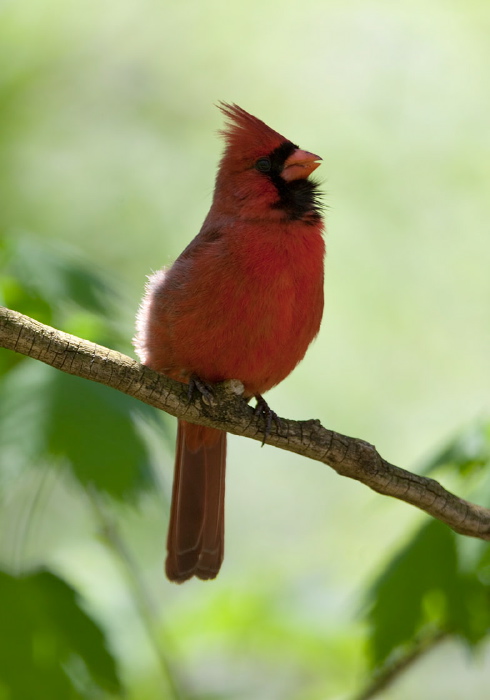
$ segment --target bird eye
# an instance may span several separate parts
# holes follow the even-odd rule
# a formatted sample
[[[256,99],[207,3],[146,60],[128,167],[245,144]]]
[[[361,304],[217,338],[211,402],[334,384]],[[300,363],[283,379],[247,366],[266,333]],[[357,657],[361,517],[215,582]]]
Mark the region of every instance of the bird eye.
[[[272,166],[271,161],[268,157],[264,157],[257,160],[255,164],[255,168],[260,172],[268,172],[270,171]]]

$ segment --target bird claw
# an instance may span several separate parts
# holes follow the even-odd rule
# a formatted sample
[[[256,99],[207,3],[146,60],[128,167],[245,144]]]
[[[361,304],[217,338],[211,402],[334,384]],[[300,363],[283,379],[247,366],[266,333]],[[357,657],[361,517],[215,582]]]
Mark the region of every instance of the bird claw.
[[[212,404],[214,400],[214,392],[212,384],[208,383],[207,381],[203,380],[196,375],[191,375],[189,379],[188,390],[187,394],[188,396],[188,402],[192,401],[194,395],[196,391],[200,394],[203,399],[204,399],[205,403]]]
[[[272,422],[274,421],[278,430],[281,428],[281,422],[278,416],[269,406],[265,400],[261,395],[254,395],[257,403],[254,409],[254,416],[263,416],[265,425],[264,428],[264,435],[261,446],[264,446],[271,432]]]

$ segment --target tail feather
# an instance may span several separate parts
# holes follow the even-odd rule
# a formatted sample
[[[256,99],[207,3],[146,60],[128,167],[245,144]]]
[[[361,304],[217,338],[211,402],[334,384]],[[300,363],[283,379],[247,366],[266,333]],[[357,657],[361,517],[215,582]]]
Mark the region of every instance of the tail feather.
[[[195,425],[179,420],[178,424],[177,445],[170,521],[167,544],[166,574],[171,581],[182,582],[194,576],[203,579],[214,579],[219,571],[224,555],[224,507],[226,448],[226,432]]]

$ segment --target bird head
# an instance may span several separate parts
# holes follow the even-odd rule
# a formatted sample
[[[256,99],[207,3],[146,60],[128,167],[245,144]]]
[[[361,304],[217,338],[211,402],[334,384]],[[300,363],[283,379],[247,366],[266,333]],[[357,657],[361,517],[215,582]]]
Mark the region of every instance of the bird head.
[[[300,148],[260,120],[234,104],[220,103],[219,107],[228,121],[225,128],[220,133],[224,137],[226,145],[217,176],[214,205],[224,214],[230,213],[251,218],[265,218],[316,221],[320,218],[317,184],[308,179],[310,175],[320,164],[321,157]]]

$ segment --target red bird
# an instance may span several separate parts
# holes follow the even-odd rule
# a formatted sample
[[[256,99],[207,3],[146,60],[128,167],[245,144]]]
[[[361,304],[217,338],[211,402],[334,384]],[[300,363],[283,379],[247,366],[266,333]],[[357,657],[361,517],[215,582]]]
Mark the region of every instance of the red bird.
[[[222,103],[220,109],[229,121],[223,133],[226,145],[217,175],[212,205],[200,231],[171,267],[151,275],[138,317],[135,346],[142,363],[168,376],[197,387],[229,379],[238,379],[243,383],[246,397],[254,397],[265,406],[261,395],[280,382],[296,367],[319,330],[323,311],[324,241],[317,184],[307,179],[322,159],[300,148],[238,106]],[[166,567],[166,574],[171,581],[182,582],[194,576],[205,580],[217,577],[224,555],[224,511],[226,432],[179,420]]]

